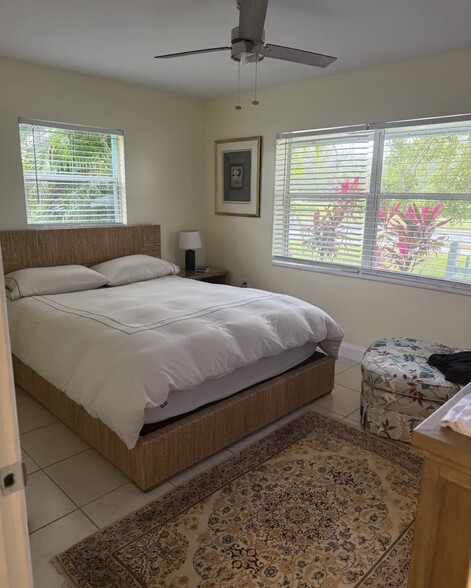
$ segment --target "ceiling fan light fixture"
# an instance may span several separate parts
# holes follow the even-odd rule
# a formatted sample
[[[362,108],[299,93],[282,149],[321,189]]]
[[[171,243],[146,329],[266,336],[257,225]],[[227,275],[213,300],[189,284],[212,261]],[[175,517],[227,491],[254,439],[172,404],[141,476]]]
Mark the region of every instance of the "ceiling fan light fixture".
[[[257,63],[260,59],[259,55],[255,53],[244,52],[240,54],[240,63],[243,65],[249,65],[253,63]]]
[[[241,40],[236,42],[232,44],[231,58],[235,61],[245,64],[258,62],[262,60],[264,56],[263,54],[264,50],[263,44],[255,43],[245,40]]]

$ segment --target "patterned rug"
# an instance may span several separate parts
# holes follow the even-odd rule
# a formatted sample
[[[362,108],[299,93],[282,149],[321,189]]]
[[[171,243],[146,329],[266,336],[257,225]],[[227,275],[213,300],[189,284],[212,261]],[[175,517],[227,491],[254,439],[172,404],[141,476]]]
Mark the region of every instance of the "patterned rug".
[[[130,588],[272,588],[406,587],[422,460],[408,446],[382,439],[314,413],[308,413],[301,417],[154,502],[79,543],[54,559],[52,563],[66,578],[66,586],[85,588],[125,587]]]

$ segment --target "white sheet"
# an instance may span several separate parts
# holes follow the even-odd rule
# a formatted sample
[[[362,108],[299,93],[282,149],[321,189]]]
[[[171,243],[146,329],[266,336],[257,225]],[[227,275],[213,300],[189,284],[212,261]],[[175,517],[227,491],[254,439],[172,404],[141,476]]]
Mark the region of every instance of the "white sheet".
[[[280,374],[296,366],[313,355],[317,347],[315,343],[307,343],[302,346],[284,351],[278,355],[264,358],[250,365],[239,368],[227,375],[220,378],[207,380],[192,389],[171,391],[168,397],[168,403],[162,408],[151,408],[145,410],[144,424],[158,423],[167,419],[185,414],[206,405],[231,396],[236,393],[249,387]]]
[[[449,427],[455,431],[471,438],[471,382],[462,390],[469,392],[464,396],[449,410],[441,421],[441,427]]]
[[[327,353],[336,356],[344,334],[335,321],[322,310],[296,298],[252,289],[241,289],[169,276],[154,280],[98,290],[26,298],[8,303],[12,349],[18,358],[109,427],[131,448],[136,444],[144,421],[145,409],[164,405],[170,391],[193,388],[206,380],[224,376],[243,366],[312,341]]]

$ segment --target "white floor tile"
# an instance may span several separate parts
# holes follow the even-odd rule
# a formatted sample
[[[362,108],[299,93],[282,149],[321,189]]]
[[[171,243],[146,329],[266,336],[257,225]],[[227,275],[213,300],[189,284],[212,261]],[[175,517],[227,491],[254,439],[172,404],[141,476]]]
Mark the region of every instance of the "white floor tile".
[[[357,410],[350,414],[346,417],[346,420],[353,422],[357,424],[361,424],[360,411],[360,409],[357,409]]]
[[[336,374],[346,370],[357,365],[357,362],[344,358],[338,357],[340,358],[336,361],[335,368],[335,372]]]
[[[76,511],[31,534],[30,539],[31,552],[33,568],[34,588],[61,588],[65,579],[57,573],[49,561],[53,556],[65,550],[81,540],[94,533],[97,529],[93,523],[80,511]]]
[[[26,491],[27,515],[30,533],[75,510],[76,506],[72,502],[53,482],[43,471],[38,471],[28,476],[27,480]]]
[[[64,491],[77,505],[82,506],[125,484],[129,481],[127,477],[94,450],[90,449],[46,468],[45,470]]]
[[[134,484],[129,483],[107,494],[83,507],[83,511],[87,514],[98,527],[102,528],[142,507],[150,502],[159,498],[174,488],[170,483],[166,482],[155,489],[147,493],[141,492]]]
[[[305,412],[309,410],[309,405],[305,405],[278,419],[274,423],[277,427],[281,427],[287,424],[300,416],[302,416]]]
[[[51,413],[38,402],[33,399],[28,401],[20,403],[17,407],[18,420],[19,424],[19,432],[22,434],[52,423],[58,420]]]
[[[339,373],[335,377],[335,383],[355,390],[360,391],[361,389],[361,365],[357,365]]]
[[[360,361],[351,359],[350,357],[344,356],[340,353],[339,352],[338,360],[344,362],[352,364],[350,365],[355,365],[359,363],[360,363]]]
[[[15,391],[16,403],[17,405],[28,401],[33,399],[27,392],[17,385],[15,385]]]
[[[35,463],[33,459],[22,449],[21,452],[22,456],[22,460],[25,465],[27,473],[27,475],[29,475],[39,470],[40,469],[39,465]]]
[[[182,471],[168,479],[168,482],[175,486],[180,485],[224,460],[233,456],[233,453],[227,450],[223,450],[215,454]]]
[[[362,425],[361,423],[361,419],[360,410],[357,410],[352,413],[346,417],[344,418],[344,422],[349,425],[355,428],[363,431],[365,430]]]
[[[338,420],[345,418],[340,415],[329,410],[319,405],[319,404],[316,400],[309,405],[309,410],[313,412],[315,412],[327,417]]]
[[[275,423],[268,425],[257,431],[247,436],[231,445],[227,447],[228,450],[234,453],[238,452],[246,447],[259,440],[278,429],[276,422]]]
[[[342,416],[347,416],[360,407],[360,393],[355,390],[342,386],[336,384],[332,392],[316,401],[314,403],[325,409],[329,410]]]
[[[21,435],[21,445],[38,464],[43,468],[62,460],[77,454],[91,448],[88,444],[71,431],[67,426],[60,422],[57,422],[52,424],[30,432]]]

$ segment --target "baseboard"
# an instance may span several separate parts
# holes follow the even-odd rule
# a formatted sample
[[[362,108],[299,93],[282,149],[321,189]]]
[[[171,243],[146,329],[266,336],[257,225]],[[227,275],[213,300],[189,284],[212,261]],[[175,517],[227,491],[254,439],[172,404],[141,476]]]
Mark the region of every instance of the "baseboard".
[[[351,344],[343,342],[341,345],[339,353],[339,359],[344,358],[352,360],[357,362],[361,362],[366,348]]]

